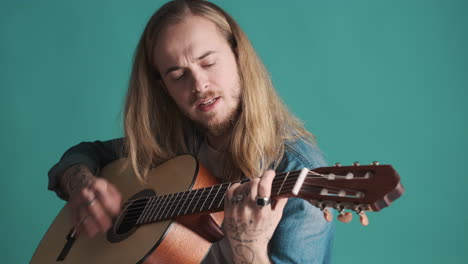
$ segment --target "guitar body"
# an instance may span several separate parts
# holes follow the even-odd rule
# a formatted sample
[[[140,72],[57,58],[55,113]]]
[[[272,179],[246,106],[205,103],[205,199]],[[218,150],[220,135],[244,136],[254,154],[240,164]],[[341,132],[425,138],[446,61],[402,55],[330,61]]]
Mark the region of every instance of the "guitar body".
[[[113,263],[147,263],[200,263],[211,247],[211,243],[221,238],[219,226],[224,218],[223,212],[214,213],[206,215],[199,214],[178,217],[174,220],[168,220],[140,226],[134,232],[124,239],[118,242],[110,242],[105,233],[94,238],[78,237],[63,261],[56,260],[67,241],[66,237],[72,229],[70,211],[68,207],[64,206],[42,239],[31,260],[31,264],[54,263],[74,264]],[[197,161],[193,156],[185,155],[171,160],[150,171],[148,186],[141,185],[137,180],[131,168],[125,159],[116,161],[105,167],[100,175],[116,186],[122,195],[124,202],[143,190],[148,189],[154,190],[157,196],[161,195],[185,191],[215,185],[216,181]]]

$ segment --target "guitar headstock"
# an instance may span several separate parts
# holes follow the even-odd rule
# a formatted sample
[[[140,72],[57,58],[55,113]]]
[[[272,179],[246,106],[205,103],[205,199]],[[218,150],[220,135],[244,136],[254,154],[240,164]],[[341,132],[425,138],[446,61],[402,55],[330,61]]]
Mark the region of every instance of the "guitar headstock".
[[[391,165],[379,165],[377,161],[369,165],[360,166],[357,162],[350,166],[342,166],[338,163],[332,167],[324,167],[315,169],[307,172],[300,188],[296,188],[296,193],[293,189],[293,194],[307,200],[324,211],[327,221],[326,208],[329,207],[335,208],[340,214],[338,218],[344,222],[349,222],[351,219],[351,213],[342,211],[348,209],[357,212],[361,217],[361,221],[365,226],[369,222],[363,211],[379,211],[389,205],[403,194],[404,189],[400,182],[400,177]]]

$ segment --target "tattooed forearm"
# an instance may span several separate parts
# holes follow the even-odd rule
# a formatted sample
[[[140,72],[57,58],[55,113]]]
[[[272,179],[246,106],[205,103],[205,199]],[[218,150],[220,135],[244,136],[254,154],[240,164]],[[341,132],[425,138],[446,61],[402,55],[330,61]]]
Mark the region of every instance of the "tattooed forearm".
[[[94,178],[91,172],[86,166],[81,164],[77,164],[69,168],[65,171],[60,179],[60,185],[62,189],[68,197],[76,191],[81,189],[89,185]]]

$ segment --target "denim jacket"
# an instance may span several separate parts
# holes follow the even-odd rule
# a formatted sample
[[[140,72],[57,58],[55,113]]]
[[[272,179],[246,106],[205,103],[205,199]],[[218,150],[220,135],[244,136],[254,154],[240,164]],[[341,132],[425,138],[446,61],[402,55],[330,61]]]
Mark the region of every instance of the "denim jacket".
[[[323,216],[322,212],[305,200],[298,198],[289,198],[287,203],[283,212],[283,216],[269,244],[269,254],[273,263],[331,263],[331,256],[334,231],[334,224],[326,221]],[[284,156],[280,164],[276,169],[276,173],[299,170],[303,168],[313,169],[318,167],[327,166],[320,151],[314,146],[301,140],[286,143]]]
[[[305,263],[309,264],[330,263],[334,230],[334,224],[325,221],[322,212],[308,202],[299,198],[289,198],[283,212],[282,218],[274,233],[269,245],[269,255],[272,263]],[[66,168],[79,163],[85,164],[96,175],[98,170],[114,160],[127,155],[123,151],[123,142],[121,138],[107,141],[83,142],[67,150],[59,162],[52,167],[49,172],[49,190],[55,191],[60,198],[66,199],[65,195],[60,191],[58,177]],[[276,173],[299,170],[305,167],[309,169],[326,166],[324,159],[315,146],[302,140],[286,142],[283,158],[276,169]],[[221,252],[216,254],[216,261],[222,263],[227,261]],[[211,250],[223,250],[220,242],[214,244]],[[208,258],[212,255],[210,250]]]

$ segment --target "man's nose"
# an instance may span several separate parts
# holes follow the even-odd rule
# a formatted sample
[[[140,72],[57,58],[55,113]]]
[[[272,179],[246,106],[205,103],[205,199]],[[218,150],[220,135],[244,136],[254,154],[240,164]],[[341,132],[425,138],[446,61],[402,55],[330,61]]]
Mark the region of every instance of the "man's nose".
[[[193,86],[194,84],[193,91],[196,92],[201,93],[208,89],[210,85],[209,83],[209,79],[207,75],[207,74],[202,71],[195,71],[192,73],[193,79]]]

